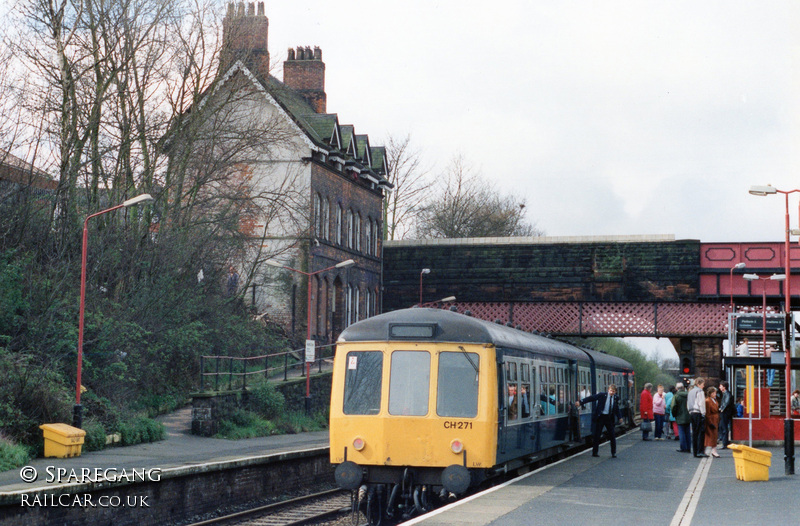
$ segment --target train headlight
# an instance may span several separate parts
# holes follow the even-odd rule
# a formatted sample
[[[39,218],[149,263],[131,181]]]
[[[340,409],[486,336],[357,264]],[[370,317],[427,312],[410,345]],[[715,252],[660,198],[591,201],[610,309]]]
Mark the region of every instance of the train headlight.
[[[460,440],[456,439],[454,439],[450,444],[451,451],[456,454],[460,454],[463,450],[463,444]]]
[[[353,446],[355,450],[360,451],[365,447],[365,442],[362,438],[358,437],[356,438],[355,438],[353,442]]]

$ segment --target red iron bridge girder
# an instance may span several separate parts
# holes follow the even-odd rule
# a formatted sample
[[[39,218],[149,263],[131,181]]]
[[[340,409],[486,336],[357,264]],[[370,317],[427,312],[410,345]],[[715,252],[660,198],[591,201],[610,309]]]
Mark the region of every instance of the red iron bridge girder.
[[[713,303],[668,303],[598,302],[457,302],[433,305],[439,308],[449,308],[454,305],[461,314],[468,311],[476,318],[507,323],[526,331],[562,336],[613,336],[676,337],[686,336],[705,337],[727,337],[729,305]]]

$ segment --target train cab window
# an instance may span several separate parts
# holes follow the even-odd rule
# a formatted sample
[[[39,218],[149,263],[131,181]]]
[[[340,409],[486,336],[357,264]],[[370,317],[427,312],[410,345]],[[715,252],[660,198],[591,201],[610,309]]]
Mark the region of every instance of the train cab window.
[[[343,413],[349,415],[377,415],[380,410],[382,386],[383,353],[378,351],[354,351],[347,354],[346,363]]]
[[[389,413],[393,415],[423,416],[428,413],[430,376],[430,354],[425,351],[397,351],[392,353],[389,392]]]
[[[479,355],[475,353],[451,352],[441,352],[439,356],[437,403],[437,415],[444,417],[451,417],[472,418],[477,416],[480,361]]]

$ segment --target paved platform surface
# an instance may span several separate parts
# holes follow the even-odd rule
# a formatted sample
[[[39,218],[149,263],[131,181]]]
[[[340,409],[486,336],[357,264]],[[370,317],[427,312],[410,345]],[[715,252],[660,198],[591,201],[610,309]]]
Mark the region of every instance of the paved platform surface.
[[[734,459],[730,450],[719,450],[720,458],[698,458],[676,451],[678,442],[670,440],[642,442],[640,433],[633,432],[618,439],[617,458],[611,458],[608,443],[601,444],[599,458],[592,457],[589,451],[537,471],[471,499],[455,503],[430,516],[411,521],[405,524],[438,525],[495,525],[510,526],[535,524],[539,526],[590,525],[669,525],[673,526],[704,525],[800,525],[800,475],[786,476],[782,447],[758,447],[772,453],[769,481],[745,482],[736,479]]]
[[[94,469],[162,469],[195,466],[211,463],[226,462],[304,449],[327,447],[329,443],[328,431],[287,435],[282,435],[240,440],[229,440],[199,437],[190,434],[191,418],[191,408],[186,408],[161,419],[167,430],[167,440],[127,447],[114,447],[94,452],[83,452],[81,456],[66,459],[42,458],[32,460],[27,466],[35,469],[39,477],[33,482],[27,483],[23,481],[19,469],[0,472],[0,496],[12,492],[35,490],[60,484],[48,472],[54,473],[61,468],[68,470]]]

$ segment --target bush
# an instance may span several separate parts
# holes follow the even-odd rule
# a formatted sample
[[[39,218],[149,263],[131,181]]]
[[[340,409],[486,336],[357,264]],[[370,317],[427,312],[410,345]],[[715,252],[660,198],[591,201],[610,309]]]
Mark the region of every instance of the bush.
[[[86,433],[84,440],[83,450],[88,451],[96,451],[104,449],[106,445],[106,433],[105,429],[101,423],[94,421],[84,424],[83,428]]]
[[[219,428],[216,438],[237,439],[251,438],[276,434],[277,430],[277,426],[273,423],[260,417],[252,412],[240,409],[238,409],[231,414],[229,419],[220,421]]]
[[[0,472],[24,466],[30,459],[30,455],[29,451],[26,447],[12,443],[11,441],[0,436]]]
[[[275,388],[274,384],[267,382],[263,382],[253,387],[249,392],[248,404],[247,405],[249,409],[269,420],[274,420],[284,414],[285,408],[285,398],[283,394]]]
[[[126,446],[163,440],[166,435],[166,429],[162,424],[150,418],[141,416],[124,423],[120,427],[121,441],[122,445]]]

